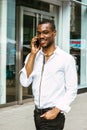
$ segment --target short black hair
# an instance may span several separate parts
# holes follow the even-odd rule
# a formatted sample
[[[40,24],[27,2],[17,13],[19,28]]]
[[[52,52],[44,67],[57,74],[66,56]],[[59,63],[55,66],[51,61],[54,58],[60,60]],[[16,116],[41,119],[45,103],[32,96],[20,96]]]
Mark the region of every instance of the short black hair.
[[[50,23],[51,27],[51,28],[54,32],[55,28],[54,20],[42,19],[44,20],[40,21],[38,25],[45,24],[46,23]]]

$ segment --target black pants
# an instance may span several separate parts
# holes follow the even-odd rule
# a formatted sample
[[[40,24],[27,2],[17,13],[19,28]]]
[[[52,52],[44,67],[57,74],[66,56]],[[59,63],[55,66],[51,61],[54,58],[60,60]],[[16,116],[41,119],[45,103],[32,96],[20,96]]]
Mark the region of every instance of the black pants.
[[[37,130],[63,130],[65,121],[65,117],[64,114],[60,113],[58,115],[55,119],[51,120],[48,120],[39,116],[44,113],[41,113],[35,109],[34,112],[34,118],[36,129]]]

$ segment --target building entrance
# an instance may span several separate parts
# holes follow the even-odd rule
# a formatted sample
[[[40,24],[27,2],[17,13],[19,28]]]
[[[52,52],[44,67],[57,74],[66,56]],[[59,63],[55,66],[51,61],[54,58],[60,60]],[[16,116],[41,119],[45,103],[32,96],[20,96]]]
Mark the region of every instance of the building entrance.
[[[39,22],[40,21],[44,19],[50,19],[54,20],[55,18],[53,14],[51,13],[46,12],[38,10],[25,7],[18,7],[17,12],[17,49],[19,53],[17,56],[17,64],[19,64],[17,68],[17,72],[19,72],[22,67],[23,67],[25,59],[27,55],[30,51],[30,44],[32,37],[36,35],[36,28]],[[32,96],[32,88],[31,90],[32,84],[30,87],[26,88],[21,87],[20,85],[21,84],[17,82],[17,86],[19,86],[19,96],[20,94],[19,98],[25,99],[33,97]],[[17,74],[17,78],[18,80],[18,76]]]

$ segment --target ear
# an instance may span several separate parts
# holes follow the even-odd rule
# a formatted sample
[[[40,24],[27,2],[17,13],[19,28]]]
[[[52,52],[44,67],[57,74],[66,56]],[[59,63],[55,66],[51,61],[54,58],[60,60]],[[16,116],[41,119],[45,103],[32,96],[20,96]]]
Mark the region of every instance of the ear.
[[[56,30],[54,30],[53,35],[55,38],[56,34]]]

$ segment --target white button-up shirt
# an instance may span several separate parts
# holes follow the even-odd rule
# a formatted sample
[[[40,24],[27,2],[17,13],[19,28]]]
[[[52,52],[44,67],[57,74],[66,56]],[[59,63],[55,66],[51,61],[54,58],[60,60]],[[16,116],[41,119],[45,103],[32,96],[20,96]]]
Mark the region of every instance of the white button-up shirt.
[[[53,54],[47,61],[44,65],[43,73],[42,75],[43,61],[43,53],[41,49],[37,54],[35,59],[33,71],[29,77],[27,79],[27,76],[25,66],[22,69],[20,75],[20,82],[24,87],[28,87],[31,83],[32,81],[32,87],[34,98],[35,105],[39,108],[43,109],[46,108],[50,107],[54,107],[54,106],[58,108],[62,111],[65,112],[69,112],[70,108],[71,108],[70,105],[75,98],[77,94],[77,75],[75,61],[73,57],[69,54],[65,52],[58,47],[57,47]],[[26,58],[25,63],[25,65],[28,59],[29,55]]]

